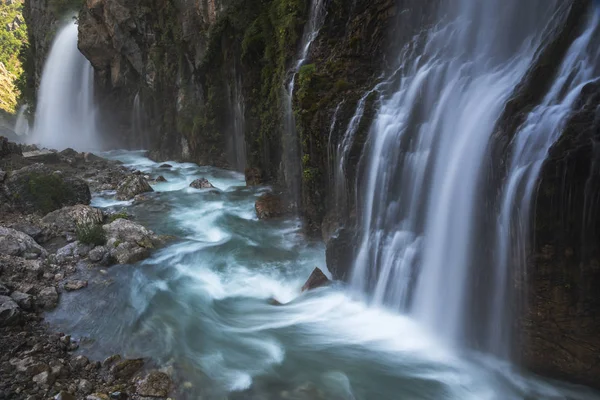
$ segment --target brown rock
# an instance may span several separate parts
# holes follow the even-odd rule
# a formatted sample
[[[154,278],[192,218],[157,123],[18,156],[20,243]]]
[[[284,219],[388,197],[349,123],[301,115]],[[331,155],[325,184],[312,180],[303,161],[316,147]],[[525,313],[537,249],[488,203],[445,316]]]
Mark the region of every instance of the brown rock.
[[[215,187],[205,178],[201,178],[194,180],[189,186],[189,187],[197,189],[214,189]]]
[[[281,196],[271,193],[265,193],[256,200],[255,207],[256,213],[259,219],[269,219],[281,217],[285,214],[284,203]]]
[[[151,371],[141,380],[137,382],[137,394],[141,396],[158,397],[167,397],[169,393],[172,384],[171,380],[167,374],[162,372],[156,371]]]
[[[302,288],[302,292],[309,290],[315,289],[330,284],[330,281],[325,275],[320,268],[315,268]]]
[[[129,379],[143,367],[144,363],[144,359],[129,359],[118,362],[111,367],[111,371],[116,379]]]

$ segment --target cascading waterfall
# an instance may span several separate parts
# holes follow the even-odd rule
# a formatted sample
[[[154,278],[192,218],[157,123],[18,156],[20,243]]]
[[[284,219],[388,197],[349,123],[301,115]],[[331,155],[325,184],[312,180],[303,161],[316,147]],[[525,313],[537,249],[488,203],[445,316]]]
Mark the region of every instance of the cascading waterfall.
[[[131,121],[133,134],[134,146],[141,149],[150,149],[150,144],[148,131],[146,126],[142,107],[139,92],[135,96],[133,102],[131,117]]]
[[[417,35],[400,53],[394,92],[381,91],[380,105],[370,131],[366,157],[364,185],[362,195],[359,245],[350,283],[356,291],[369,293],[373,302],[409,312],[449,342],[457,344],[473,340],[492,351],[508,347],[506,335],[490,338],[497,327],[494,315],[504,311],[491,311],[487,321],[475,321],[471,296],[477,285],[472,277],[478,268],[489,268],[482,251],[486,244],[480,220],[488,203],[484,170],[489,161],[492,132],[506,102],[531,65],[536,49],[541,45],[544,33],[556,19],[557,1],[490,0],[485,2],[462,1],[442,4],[438,23],[427,32]],[[561,71],[561,75],[541,106],[533,112],[517,137],[500,223],[505,228],[519,206],[513,200],[519,196],[529,205],[540,162],[561,129],[556,124],[566,115],[581,85],[593,76],[583,55],[588,40],[585,33],[572,47]],[[508,304],[505,276],[498,277],[489,295],[494,308],[501,309]],[[507,260],[502,258],[496,261],[498,271],[506,269]],[[500,246],[506,251],[511,236],[506,236]],[[424,39],[423,48],[416,52],[417,43]]]
[[[28,105],[24,103],[19,109],[17,114],[17,118],[15,124],[14,130],[17,135],[25,137],[29,136],[30,130],[29,119],[28,121],[27,115]]]
[[[296,76],[306,61],[311,44],[316,39],[325,19],[326,13],[325,14],[324,0],[312,0],[311,3],[308,21],[304,29],[300,50],[297,61],[292,71],[291,79],[285,87],[284,94],[284,110],[283,159],[284,173],[286,182],[292,198],[295,202],[299,200],[300,174],[300,151],[299,147],[294,114],[293,115],[292,103]]]
[[[77,47],[78,28],[75,23],[71,23],[58,32],[45,65],[38,95],[38,102],[36,110],[32,142],[48,147],[60,149],[70,147],[82,150],[98,149],[100,144],[96,128],[96,111],[93,100],[93,69],[90,63],[79,51]]]
[[[231,165],[238,171],[244,171],[246,166],[246,154],[245,131],[245,102],[242,90],[242,78],[234,64],[232,75],[234,78],[233,85],[229,87],[229,95],[230,109],[232,114],[231,127],[231,132],[228,138],[228,147]]]

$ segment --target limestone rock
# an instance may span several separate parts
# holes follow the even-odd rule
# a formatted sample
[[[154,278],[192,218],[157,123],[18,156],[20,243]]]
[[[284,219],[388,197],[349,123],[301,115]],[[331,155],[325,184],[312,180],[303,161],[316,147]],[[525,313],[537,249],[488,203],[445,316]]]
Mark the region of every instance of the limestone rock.
[[[150,250],[155,248],[163,244],[163,240],[151,231],[141,225],[126,219],[118,219],[113,222],[103,226],[108,239],[107,246],[112,257],[116,259],[118,263],[123,264],[133,263],[148,257]]]
[[[18,306],[24,310],[28,311],[33,309],[33,297],[29,294],[23,293],[19,291],[14,291],[10,296],[17,304]]]
[[[26,254],[33,254],[45,257],[47,256],[47,251],[40,246],[29,236],[22,232],[13,229],[0,226],[0,253],[12,256],[23,256]]]
[[[41,289],[36,297],[36,303],[42,308],[46,310],[50,310],[54,308],[58,305],[58,301],[59,297],[55,287],[49,286]]]
[[[107,252],[107,250],[105,246],[97,246],[89,252],[88,255],[89,260],[95,263],[99,262],[103,259]]]
[[[11,298],[7,296],[0,296],[0,326],[8,326],[18,324],[21,318],[21,311],[17,303]]]
[[[56,379],[56,378],[49,370],[41,372],[40,373],[34,376],[32,380],[39,386],[45,387],[49,387],[53,385]]]
[[[48,214],[42,218],[42,222],[47,225],[55,228],[60,232],[75,232],[77,224],[100,224],[103,220],[103,214],[101,210],[87,205],[82,205],[80,204],[61,208]]]
[[[197,189],[214,189],[215,187],[205,178],[201,178],[194,180],[189,186],[189,187]]]
[[[143,193],[149,192],[153,192],[152,188],[144,177],[138,175],[132,174],[119,184],[117,188],[117,194],[116,196],[118,200],[128,200],[133,199],[137,195]]]
[[[82,289],[87,287],[88,286],[88,282],[83,280],[72,280],[65,283],[64,288],[67,291],[74,291]]]
[[[137,382],[136,389],[137,394],[141,396],[156,397],[167,397],[169,393],[172,384],[171,380],[167,374],[162,372],[156,371],[151,371],[142,379]]]
[[[318,288],[330,284],[330,280],[324,274],[320,268],[315,268],[304,285],[301,290],[302,292]]]

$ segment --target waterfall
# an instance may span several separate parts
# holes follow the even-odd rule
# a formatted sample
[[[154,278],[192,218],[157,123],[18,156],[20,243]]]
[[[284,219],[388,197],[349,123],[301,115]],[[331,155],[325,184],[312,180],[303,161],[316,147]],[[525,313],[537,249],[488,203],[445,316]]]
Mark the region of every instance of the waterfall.
[[[483,226],[482,218],[492,201],[486,191],[485,169],[489,166],[491,134],[507,101],[528,70],[548,30],[556,20],[557,1],[490,0],[485,2],[463,1],[442,3],[437,24],[415,36],[413,41],[401,49],[391,91],[385,90],[379,95],[380,104],[371,127],[365,153],[365,172],[361,195],[358,248],[350,283],[355,292],[368,293],[373,302],[408,312],[453,345],[472,340],[492,351],[509,346],[505,334],[493,337],[501,310],[511,304],[506,289],[507,259],[502,257],[492,263],[484,256],[491,227]],[[582,85],[594,76],[584,56],[589,39],[586,32],[571,48],[555,84],[540,107],[533,111],[513,143],[514,152],[499,222],[500,229],[507,231],[510,221],[523,220],[524,215],[514,213],[527,212],[540,165],[549,147],[560,132],[560,123],[567,114]],[[472,277],[483,268],[495,275],[491,291],[484,294],[493,305],[484,319],[475,315],[473,296],[479,283]],[[505,231],[496,245],[506,254],[514,237]]]
[[[237,71],[235,63],[232,70],[233,82],[233,86],[228,86],[231,115],[231,131],[228,137],[228,149],[231,166],[239,171],[244,171],[246,166],[245,120],[245,105],[242,87],[242,76]]]
[[[96,128],[96,112],[93,100],[93,69],[91,65],[79,51],[77,47],[78,28],[75,23],[70,23],[58,32],[54,41],[43,71],[38,97],[32,141],[43,146],[60,149],[70,147],[82,150],[98,149],[100,144]]]
[[[17,118],[15,123],[14,130],[17,135],[24,137],[28,137],[30,132],[30,128],[29,121],[27,115],[28,105],[24,103],[19,109],[17,114]]]
[[[291,78],[284,90],[284,105],[283,163],[285,179],[293,201],[299,201],[300,179],[300,151],[296,129],[295,118],[293,112],[292,105],[296,75],[299,71],[306,61],[311,44],[316,39],[325,19],[325,13],[324,0],[312,0],[310,8],[309,17],[303,33],[300,50],[297,60],[293,68]]]
[[[148,136],[148,132],[144,122],[144,118],[140,99],[139,92],[134,97],[131,115],[131,123],[133,134],[134,142],[134,146],[140,149],[149,149],[150,145]]]

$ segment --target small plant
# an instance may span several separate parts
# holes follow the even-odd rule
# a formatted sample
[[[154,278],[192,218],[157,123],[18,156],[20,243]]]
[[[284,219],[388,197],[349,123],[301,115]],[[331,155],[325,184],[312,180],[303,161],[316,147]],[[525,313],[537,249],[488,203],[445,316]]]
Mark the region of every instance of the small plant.
[[[111,223],[119,219],[128,219],[130,218],[128,214],[125,212],[121,211],[121,212],[116,213],[109,216],[109,223]]]
[[[101,225],[93,222],[84,222],[76,224],[75,232],[78,241],[82,243],[96,246],[100,246],[106,244],[106,234]]]

